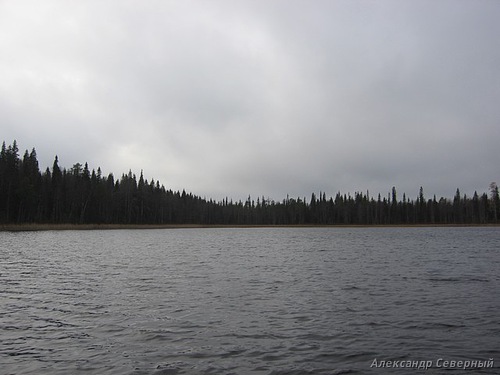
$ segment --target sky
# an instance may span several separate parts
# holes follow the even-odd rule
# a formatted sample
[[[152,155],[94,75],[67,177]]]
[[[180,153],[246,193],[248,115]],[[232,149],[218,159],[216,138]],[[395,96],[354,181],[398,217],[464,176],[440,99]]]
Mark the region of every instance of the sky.
[[[330,195],[369,191],[371,196],[386,195],[394,185],[400,197],[416,198],[422,185],[426,197],[453,197],[457,188],[464,194],[485,193],[492,181],[500,182],[499,150],[500,138],[500,0],[379,0],[375,1],[339,0],[85,0],[0,0],[0,141],[17,141],[20,151],[36,149],[41,170],[51,166],[57,154],[60,166],[68,169],[78,162],[116,177],[129,172],[158,180],[168,189],[184,190],[205,198],[245,200],[248,195],[280,200],[288,196],[309,198],[312,192]]]

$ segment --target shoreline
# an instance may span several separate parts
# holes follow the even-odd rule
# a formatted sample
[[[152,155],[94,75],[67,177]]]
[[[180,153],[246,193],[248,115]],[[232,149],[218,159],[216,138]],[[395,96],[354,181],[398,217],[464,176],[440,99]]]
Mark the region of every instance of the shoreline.
[[[399,224],[362,224],[358,225],[350,224],[344,225],[340,224],[324,225],[307,224],[285,225],[231,225],[215,224],[211,225],[207,224],[40,224],[34,223],[32,224],[0,224],[0,232],[44,231],[82,230],[130,230],[153,229],[177,229],[232,228],[240,229],[249,228],[247,229],[256,228],[401,228],[440,227],[444,228],[459,227],[500,227],[500,224]]]

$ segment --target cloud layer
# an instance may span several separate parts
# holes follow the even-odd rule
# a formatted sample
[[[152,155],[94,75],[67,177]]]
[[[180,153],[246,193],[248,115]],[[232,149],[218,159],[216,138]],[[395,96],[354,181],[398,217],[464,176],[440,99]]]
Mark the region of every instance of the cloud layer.
[[[457,187],[468,194],[486,191],[490,181],[500,181],[498,164],[500,75],[500,28],[495,15],[500,13],[500,2],[446,1],[238,1],[6,1],[0,2],[0,128],[7,143],[16,138],[22,149],[36,147],[42,167],[50,166],[56,152],[63,166],[88,161],[90,166],[119,175],[130,170],[161,181],[167,188],[182,189],[218,199],[228,196],[237,199],[260,195],[280,199],[287,195],[309,197],[312,192],[324,191],[328,194],[369,190],[373,194],[386,194],[393,185],[413,198],[421,185],[428,194],[452,196]]]

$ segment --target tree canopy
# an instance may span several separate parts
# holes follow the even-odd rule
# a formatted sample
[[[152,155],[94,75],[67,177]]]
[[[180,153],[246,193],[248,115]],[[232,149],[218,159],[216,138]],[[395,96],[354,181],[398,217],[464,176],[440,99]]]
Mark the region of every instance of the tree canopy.
[[[190,193],[166,189],[159,181],[145,179],[141,170],[139,178],[130,171],[117,179],[111,174],[103,176],[100,168],[90,170],[88,164],[77,163],[68,169],[59,167],[59,160],[56,155],[51,169],[40,172],[35,149],[30,152],[26,150],[21,158],[16,140],[9,147],[3,142],[0,157],[0,223],[10,223],[140,224],[288,225],[307,224],[317,225],[458,224],[482,224],[497,223],[500,212],[499,190],[496,182],[489,185],[489,193],[475,194],[469,198],[457,189],[453,199],[439,198],[425,198],[422,186],[415,200],[408,199],[406,194],[400,195],[393,186],[387,197],[371,197],[368,192],[364,193],[345,194],[337,193],[335,197],[327,197],[324,192],[312,193],[310,199],[287,197],[281,201],[274,201],[263,196],[253,200],[250,196],[245,202],[226,199],[219,201],[199,197]]]

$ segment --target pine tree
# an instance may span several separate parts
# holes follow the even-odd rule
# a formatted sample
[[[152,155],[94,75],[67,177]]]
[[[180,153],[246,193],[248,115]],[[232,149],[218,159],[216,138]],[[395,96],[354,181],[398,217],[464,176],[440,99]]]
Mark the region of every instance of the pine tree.
[[[498,217],[500,210],[500,204],[499,189],[496,183],[497,182],[492,182],[490,185],[491,206],[492,218],[493,222],[496,223],[498,222]]]

